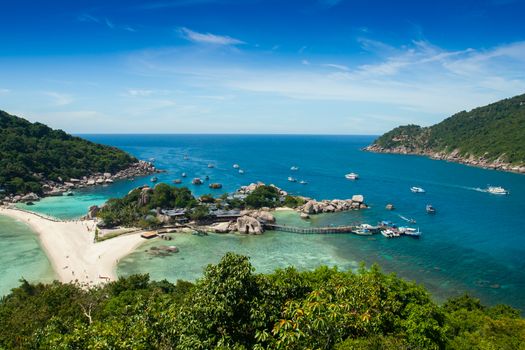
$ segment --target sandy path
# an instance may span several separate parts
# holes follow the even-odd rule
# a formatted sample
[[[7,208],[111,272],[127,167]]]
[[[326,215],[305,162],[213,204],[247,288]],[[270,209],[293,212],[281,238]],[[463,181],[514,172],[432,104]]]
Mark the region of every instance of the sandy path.
[[[94,227],[96,223],[92,220],[64,221],[56,222],[39,216],[35,214],[14,209],[0,208],[0,215],[5,215],[28,224],[38,235],[42,246],[48,257],[60,281],[65,282],[77,281],[82,283],[95,284],[116,279],[116,265],[119,260],[135,250],[144,240],[138,232],[113,238],[102,242],[94,243]]]

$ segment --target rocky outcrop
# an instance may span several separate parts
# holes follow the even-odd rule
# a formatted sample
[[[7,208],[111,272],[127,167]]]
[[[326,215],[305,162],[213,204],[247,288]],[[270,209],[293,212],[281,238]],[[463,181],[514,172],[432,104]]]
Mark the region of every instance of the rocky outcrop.
[[[351,210],[357,210],[367,208],[367,206],[364,202],[364,197],[361,195],[355,195],[350,199],[342,200],[338,199],[318,201],[316,200],[309,200],[303,205],[297,208],[297,211],[307,215],[336,212],[346,211]]]
[[[129,167],[114,174],[108,172],[102,173],[95,173],[91,175],[80,178],[70,178],[69,180],[65,180],[59,177],[57,181],[47,180],[41,180],[42,188],[44,196],[61,196],[70,191],[76,189],[110,184],[117,180],[138,177],[161,172],[152,163],[140,160]],[[20,201],[25,197],[29,195],[35,195],[26,201],[31,202],[41,199],[35,194],[31,193],[20,197],[13,195],[7,196],[4,200],[5,202],[14,203]]]
[[[265,183],[261,182],[256,182],[258,183],[252,183],[246,186],[241,187],[236,191],[238,194],[242,194],[247,195],[249,194],[259,187],[264,186],[265,186]],[[284,197],[288,195],[288,193],[280,188],[272,184],[268,185],[277,189],[280,196]]]
[[[238,232],[248,234],[261,234],[265,231],[261,223],[256,219],[250,216],[244,215],[246,216],[243,216],[238,218],[236,223],[237,229]]]
[[[98,213],[99,213],[100,209],[100,207],[96,205],[92,205],[94,206],[89,207],[88,213],[86,216],[87,219],[92,219],[96,218]]]
[[[459,150],[455,150],[451,152],[436,151],[422,148],[410,148],[405,146],[401,146],[386,148],[380,146],[376,144],[369,145],[362,150],[377,153],[384,153],[412,155],[426,156],[433,159],[460,163],[465,165],[478,167],[486,169],[498,170],[525,174],[525,165],[518,165],[505,162],[502,155],[496,159],[491,160],[484,156],[464,155],[460,154]]]
[[[150,187],[146,186],[142,188],[141,191],[138,202],[139,207],[141,207],[147,205],[149,202],[152,191],[152,190]]]
[[[245,210],[241,212],[241,215],[245,216],[249,216],[263,223],[275,223],[275,218],[273,214],[268,210],[270,209],[262,209],[258,210]]]

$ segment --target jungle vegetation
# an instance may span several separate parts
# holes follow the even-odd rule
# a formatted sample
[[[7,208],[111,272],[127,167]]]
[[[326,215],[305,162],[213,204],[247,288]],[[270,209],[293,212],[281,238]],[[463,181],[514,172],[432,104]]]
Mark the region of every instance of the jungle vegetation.
[[[86,289],[74,284],[32,284],[25,281],[0,301],[0,348],[9,349],[254,349],[332,349],[336,350],[367,349],[523,349],[525,345],[525,323],[518,311],[503,305],[485,307],[477,299],[464,294],[438,305],[423,287],[389,274],[382,273],[376,265],[366,270],[363,265],[357,272],[339,271],[335,268],[320,267],[313,271],[300,272],[293,268],[280,269],[268,274],[257,274],[247,257],[228,252],[218,264],[206,266],[202,277],[194,282],[150,281],[148,275],[133,275],[107,284]]]

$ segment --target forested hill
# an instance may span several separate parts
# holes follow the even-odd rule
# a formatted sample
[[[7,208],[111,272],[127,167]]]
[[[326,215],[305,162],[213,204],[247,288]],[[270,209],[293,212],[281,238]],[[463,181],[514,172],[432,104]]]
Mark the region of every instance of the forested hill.
[[[41,123],[33,123],[0,110],[0,189],[7,193],[14,193],[41,192],[41,185],[43,181],[50,180],[77,178],[99,172],[114,172],[126,168],[138,160],[117,148],[97,144],[68,134],[61,130],[54,130]]]
[[[476,165],[501,168],[505,170],[517,170],[512,167],[525,165],[525,94],[499,101],[486,106],[477,108],[468,112],[464,111],[458,113],[431,127],[422,127],[415,125],[400,126],[379,137],[367,150],[380,152],[425,154],[441,158],[466,162]]]

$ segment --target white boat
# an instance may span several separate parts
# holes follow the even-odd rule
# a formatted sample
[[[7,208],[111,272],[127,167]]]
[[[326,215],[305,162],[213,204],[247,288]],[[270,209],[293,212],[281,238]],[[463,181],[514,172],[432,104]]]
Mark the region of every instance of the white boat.
[[[422,188],[420,187],[416,187],[414,186],[410,188],[411,192],[416,193],[423,193],[427,192]]]
[[[359,177],[360,176],[356,173],[352,173],[354,172],[350,173],[349,173],[345,175],[345,178],[351,180],[357,180]]]
[[[234,164],[233,167],[235,169],[239,169],[240,168],[239,164]]]
[[[421,232],[420,231],[418,227],[418,229],[407,227],[405,227],[402,233],[405,235],[413,237],[418,238],[421,236]],[[399,229],[400,233],[401,231],[401,226]]]
[[[499,195],[505,195],[509,194],[509,191],[508,191],[502,187],[498,186],[489,186],[486,191],[489,193]]]
[[[244,170],[240,169],[238,171],[239,174],[244,174]]]
[[[436,209],[430,204],[427,204],[426,207],[426,212],[429,214],[434,214],[436,213]]]
[[[188,160],[189,158],[189,156],[185,155],[184,158],[184,160]]]
[[[386,229],[381,232],[384,237],[389,238],[390,238],[394,237],[394,231],[389,229]]]
[[[288,181],[293,182],[297,182],[297,180],[296,179],[292,177],[288,177]]]
[[[209,163],[207,167],[210,168],[214,168],[215,166],[214,165],[210,163],[210,165]]]
[[[181,175],[182,177],[186,177],[187,175],[184,171]]]
[[[149,180],[152,182],[157,182],[158,180],[158,178],[157,177],[153,177]]]
[[[293,166],[289,169],[292,171],[296,171],[300,169],[296,166]]]
[[[306,184],[308,184],[308,182],[304,180],[302,180],[298,183],[305,185]]]

